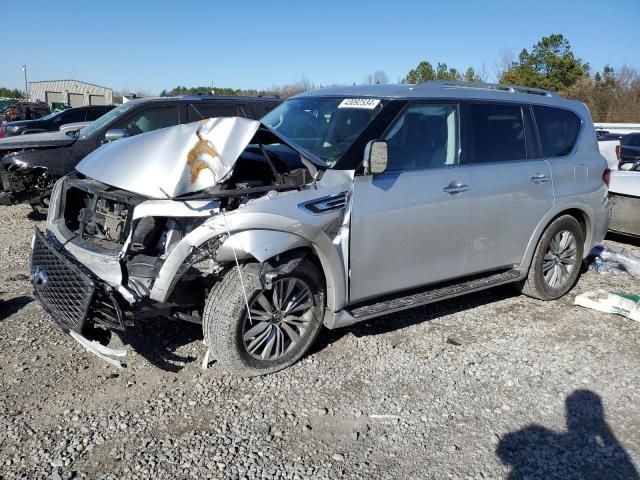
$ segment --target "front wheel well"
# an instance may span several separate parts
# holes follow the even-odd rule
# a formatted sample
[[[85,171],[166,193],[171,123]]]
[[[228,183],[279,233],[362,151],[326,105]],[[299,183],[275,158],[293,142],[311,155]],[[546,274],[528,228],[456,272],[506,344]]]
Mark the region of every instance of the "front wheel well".
[[[279,261],[283,258],[287,259],[300,258],[305,258],[316,266],[321,275],[324,286],[326,289],[326,276],[321,262],[313,248],[306,246],[300,247],[280,253],[271,258],[266,260],[267,263],[273,260]]]

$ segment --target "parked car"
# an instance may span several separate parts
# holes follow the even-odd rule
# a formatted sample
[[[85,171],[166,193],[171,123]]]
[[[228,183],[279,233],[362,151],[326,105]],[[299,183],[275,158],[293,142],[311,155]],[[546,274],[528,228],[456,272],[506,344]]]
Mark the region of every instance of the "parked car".
[[[145,98],[127,102],[110,111],[88,126],[76,132],[50,132],[0,139],[0,177],[2,184],[0,195],[0,205],[27,201],[37,209],[46,209],[50,192],[55,180],[72,171],[78,162],[88,154],[105,143],[161,128],[217,116],[240,116],[250,118],[260,118],[282,101],[275,98],[207,96],[185,96],[180,97]]]
[[[510,282],[527,295],[544,301],[559,298],[572,288],[579,275],[582,260],[605,235],[610,215],[607,161],[599,154],[592,119],[585,105],[542,90],[509,86],[455,82],[431,82],[417,85],[328,88],[290,98],[259,121],[236,118],[215,119],[160,130],[110,144],[91,153],[54,187],[45,233],[35,232],[31,266],[36,297],[62,328],[88,348],[102,355],[87,338],[96,324],[120,331],[151,315],[202,323],[205,342],[220,364],[234,374],[250,376],[274,372],[293,364],[309,350],[323,324],[331,329]]]
[[[618,166],[619,170],[636,171],[640,171],[640,132],[633,133],[630,133],[621,137],[619,146],[616,150],[618,156],[619,164]]]
[[[13,121],[8,123],[0,128],[0,138],[28,134],[59,130],[61,126],[69,123],[78,122],[93,121],[114,108],[114,106],[99,106],[90,106],[71,108],[65,110],[53,112],[37,120],[31,120]]]
[[[0,120],[4,122],[8,122],[24,120],[31,120],[40,118],[49,114],[50,110],[48,104],[39,102],[17,101],[6,108],[2,113],[2,117]]]

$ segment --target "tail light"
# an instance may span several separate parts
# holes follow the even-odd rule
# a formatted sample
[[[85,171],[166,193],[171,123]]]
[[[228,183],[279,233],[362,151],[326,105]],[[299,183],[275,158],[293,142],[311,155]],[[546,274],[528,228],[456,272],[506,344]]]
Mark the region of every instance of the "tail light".
[[[611,174],[611,170],[608,168],[606,168],[603,173],[602,178],[603,182],[605,183],[607,187],[609,187]]]
[[[620,160],[620,155],[621,145],[619,144],[615,146],[615,153],[618,160]]]
[[[6,127],[4,126],[0,126],[0,138],[3,138],[5,135]]]

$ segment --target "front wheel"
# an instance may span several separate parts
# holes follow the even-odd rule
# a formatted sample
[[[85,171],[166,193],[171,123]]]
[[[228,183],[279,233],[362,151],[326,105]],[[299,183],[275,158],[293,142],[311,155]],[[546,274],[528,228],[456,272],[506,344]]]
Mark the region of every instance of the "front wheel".
[[[270,289],[255,288],[259,283],[252,277],[257,274],[255,269],[242,267],[242,283],[238,267],[231,268],[213,287],[208,296],[203,315],[203,331],[206,343],[222,366],[231,373],[248,377],[272,373],[288,367],[299,360],[309,349],[321,329],[324,309],[324,283],[317,267],[307,259],[294,259],[272,265],[274,275]]]
[[[547,228],[541,237],[535,251],[527,277],[520,285],[521,292],[528,296],[543,300],[553,300],[562,296],[572,288],[578,278],[583,257],[584,243],[584,233],[581,226],[573,216],[563,215],[554,220]]]

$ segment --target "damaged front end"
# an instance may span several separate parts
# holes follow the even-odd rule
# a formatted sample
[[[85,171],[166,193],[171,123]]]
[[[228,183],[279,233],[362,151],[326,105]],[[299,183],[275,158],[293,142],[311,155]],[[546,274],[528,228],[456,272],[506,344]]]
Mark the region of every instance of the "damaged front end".
[[[49,217],[46,234],[36,231],[31,262],[33,280],[36,294],[46,308],[64,329],[81,333],[87,325],[97,323],[112,329],[121,330],[133,324],[135,319],[149,314],[170,316],[176,308],[191,306],[185,296],[177,304],[149,302],[150,289],[166,257],[182,238],[203,222],[204,217],[173,218],[158,216],[135,218],[135,208],[147,201],[145,197],[111,187],[92,179],[82,178],[78,175],[70,175],[58,184]],[[206,274],[201,270],[193,278],[213,272],[211,268]]]
[[[0,170],[0,205],[9,205],[19,203],[30,203],[36,210],[41,207],[46,208],[51,191],[56,179],[50,176],[46,167],[33,167],[21,159],[22,152],[16,152],[4,156]]]
[[[49,198],[55,181],[63,175],[60,170],[60,166],[64,164],[70,153],[70,148],[76,140],[75,135],[68,135],[58,132],[48,132],[4,139],[0,140],[0,205],[7,205],[19,203],[30,203],[35,210],[43,212],[43,208],[47,207]]]
[[[306,238],[319,234],[317,227],[296,226],[296,219],[278,228],[278,216],[255,207],[264,204],[263,200],[277,200],[295,192],[307,192],[302,199],[319,196],[311,186],[318,180],[319,172],[291,148],[277,145],[268,150],[264,144],[277,140],[268,130],[260,131],[260,123],[234,117],[172,127],[118,142],[96,151],[79,164],[76,172],[60,180],[52,193],[46,233],[35,233],[31,266],[35,294],[42,304],[64,330],[83,335],[96,324],[122,331],[142,318],[158,316],[199,323],[207,293],[222,273],[250,256],[251,240],[242,240],[242,233],[252,228],[260,229],[260,252],[253,255],[262,259],[285,248],[307,245]],[[342,216],[333,219],[323,218],[327,230],[338,229]],[[286,201],[293,213],[300,212],[297,203]],[[297,234],[269,231],[273,229],[298,230]],[[237,220],[242,211],[249,220]]]

